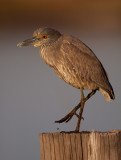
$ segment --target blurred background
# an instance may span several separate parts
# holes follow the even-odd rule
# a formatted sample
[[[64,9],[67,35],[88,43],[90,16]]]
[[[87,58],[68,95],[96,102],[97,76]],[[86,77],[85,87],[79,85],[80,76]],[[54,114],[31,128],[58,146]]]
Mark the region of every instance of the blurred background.
[[[113,102],[109,103],[104,99],[103,95],[99,92],[86,103],[83,115],[84,119],[81,125],[81,131],[90,131],[93,129],[97,131],[104,131],[121,129],[121,0],[104,0],[98,1],[94,0],[90,1],[72,0],[25,0],[18,1],[14,0],[5,0],[0,2],[0,74],[1,78],[0,79],[0,160],[36,160],[40,159],[39,133],[46,132],[53,132],[74,130],[77,120],[75,117],[67,124],[56,124],[53,122],[63,117],[77,105],[80,100],[80,91],[70,86],[60,79],[57,76],[52,69],[47,66],[40,58],[38,49],[33,47],[18,48],[16,44],[28,38],[32,37],[33,31],[41,27],[51,27],[56,29],[65,34],[70,34],[78,38],[85,43],[92,49],[104,66],[108,74],[116,96],[116,98]],[[88,93],[86,90],[85,95]]]

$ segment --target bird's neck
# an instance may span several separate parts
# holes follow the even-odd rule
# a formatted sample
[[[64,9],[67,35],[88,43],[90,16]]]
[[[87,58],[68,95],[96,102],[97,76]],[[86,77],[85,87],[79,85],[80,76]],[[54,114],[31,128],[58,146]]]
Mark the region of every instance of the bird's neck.
[[[42,46],[40,49],[40,55],[41,57],[45,62],[47,64],[50,66],[53,66],[53,61],[54,63],[53,59],[55,58],[55,54],[57,57],[57,52],[56,51],[60,48],[61,44],[58,42],[61,41],[61,38],[60,38],[54,42],[53,43],[46,46]]]
[[[45,43],[44,43],[39,47],[40,49],[40,51],[42,51],[46,48],[47,48],[56,44],[61,36],[62,35],[57,35],[55,36],[49,40]]]

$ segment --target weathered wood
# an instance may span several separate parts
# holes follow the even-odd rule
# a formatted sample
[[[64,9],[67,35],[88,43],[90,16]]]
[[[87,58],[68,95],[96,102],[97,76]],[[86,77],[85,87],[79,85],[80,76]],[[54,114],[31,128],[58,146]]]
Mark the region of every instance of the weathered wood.
[[[101,132],[94,132],[96,131],[88,132],[82,132],[78,133],[72,132],[68,132],[46,133],[41,133],[40,136],[40,146],[41,160],[121,160],[121,130],[116,131],[114,130],[115,131]]]

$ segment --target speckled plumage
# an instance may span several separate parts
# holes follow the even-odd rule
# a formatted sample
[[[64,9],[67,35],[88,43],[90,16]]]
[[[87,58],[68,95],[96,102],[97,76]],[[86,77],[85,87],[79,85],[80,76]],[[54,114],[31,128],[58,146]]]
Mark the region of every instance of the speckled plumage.
[[[81,88],[91,90],[97,90],[101,91],[104,95],[107,101],[110,101],[115,98],[113,90],[108,78],[106,72],[101,63],[90,48],[88,47],[82,42],[74,37],[60,34],[59,32],[53,29],[47,28],[41,28],[36,31],[33,34],[35,41],[31,41],[29,45],[33,45],[40,48],[40,55],[45,62],[47,64],[51,67],[52,67],[59,77],[69,84],[76,88]],[[27,44],[28,45],[28,40],[19,44],[19,46],[23,46]],[[42,35],[47,35],[47,39],[41,39]]]
[[[18,46],[25,46],[32,45],[39,48],[40,50],[40,55],[46,64],[53,68],[57,75],[67,83],[76,88],[80,89],[81,93],[81,100],[79,104],[69,113],[64,117],[61,119],[57,121],[54,122],[58,123],[67,122],[71,120],[74,115],[76,115],[78,119],[78,120],[75,132],[79,132],[82,116],[83,111],[85,102],[96,93],[98,89],[104,96],[106,100],[110,102],[111,100],[115,98],[113,90],[108,78],[107,74],[101,63],[90,48],[88,47],[82,42],[74,37],[66,35],[63,35],[59,32],[53,29],[49,28],[41,28],[34,32],[33,37],[33,38],[26,40],[21,43],[18,44]],[[85,89],[92,90],[85,98],[83,91]],[[80,108],[79,115],[75,112]]]

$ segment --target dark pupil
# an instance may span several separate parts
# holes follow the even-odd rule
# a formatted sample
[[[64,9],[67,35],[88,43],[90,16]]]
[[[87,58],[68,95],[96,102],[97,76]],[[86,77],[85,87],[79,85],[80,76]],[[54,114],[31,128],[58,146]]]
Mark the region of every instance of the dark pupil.
[[[46,38],[45,34],[43,37],[44,38]]]

